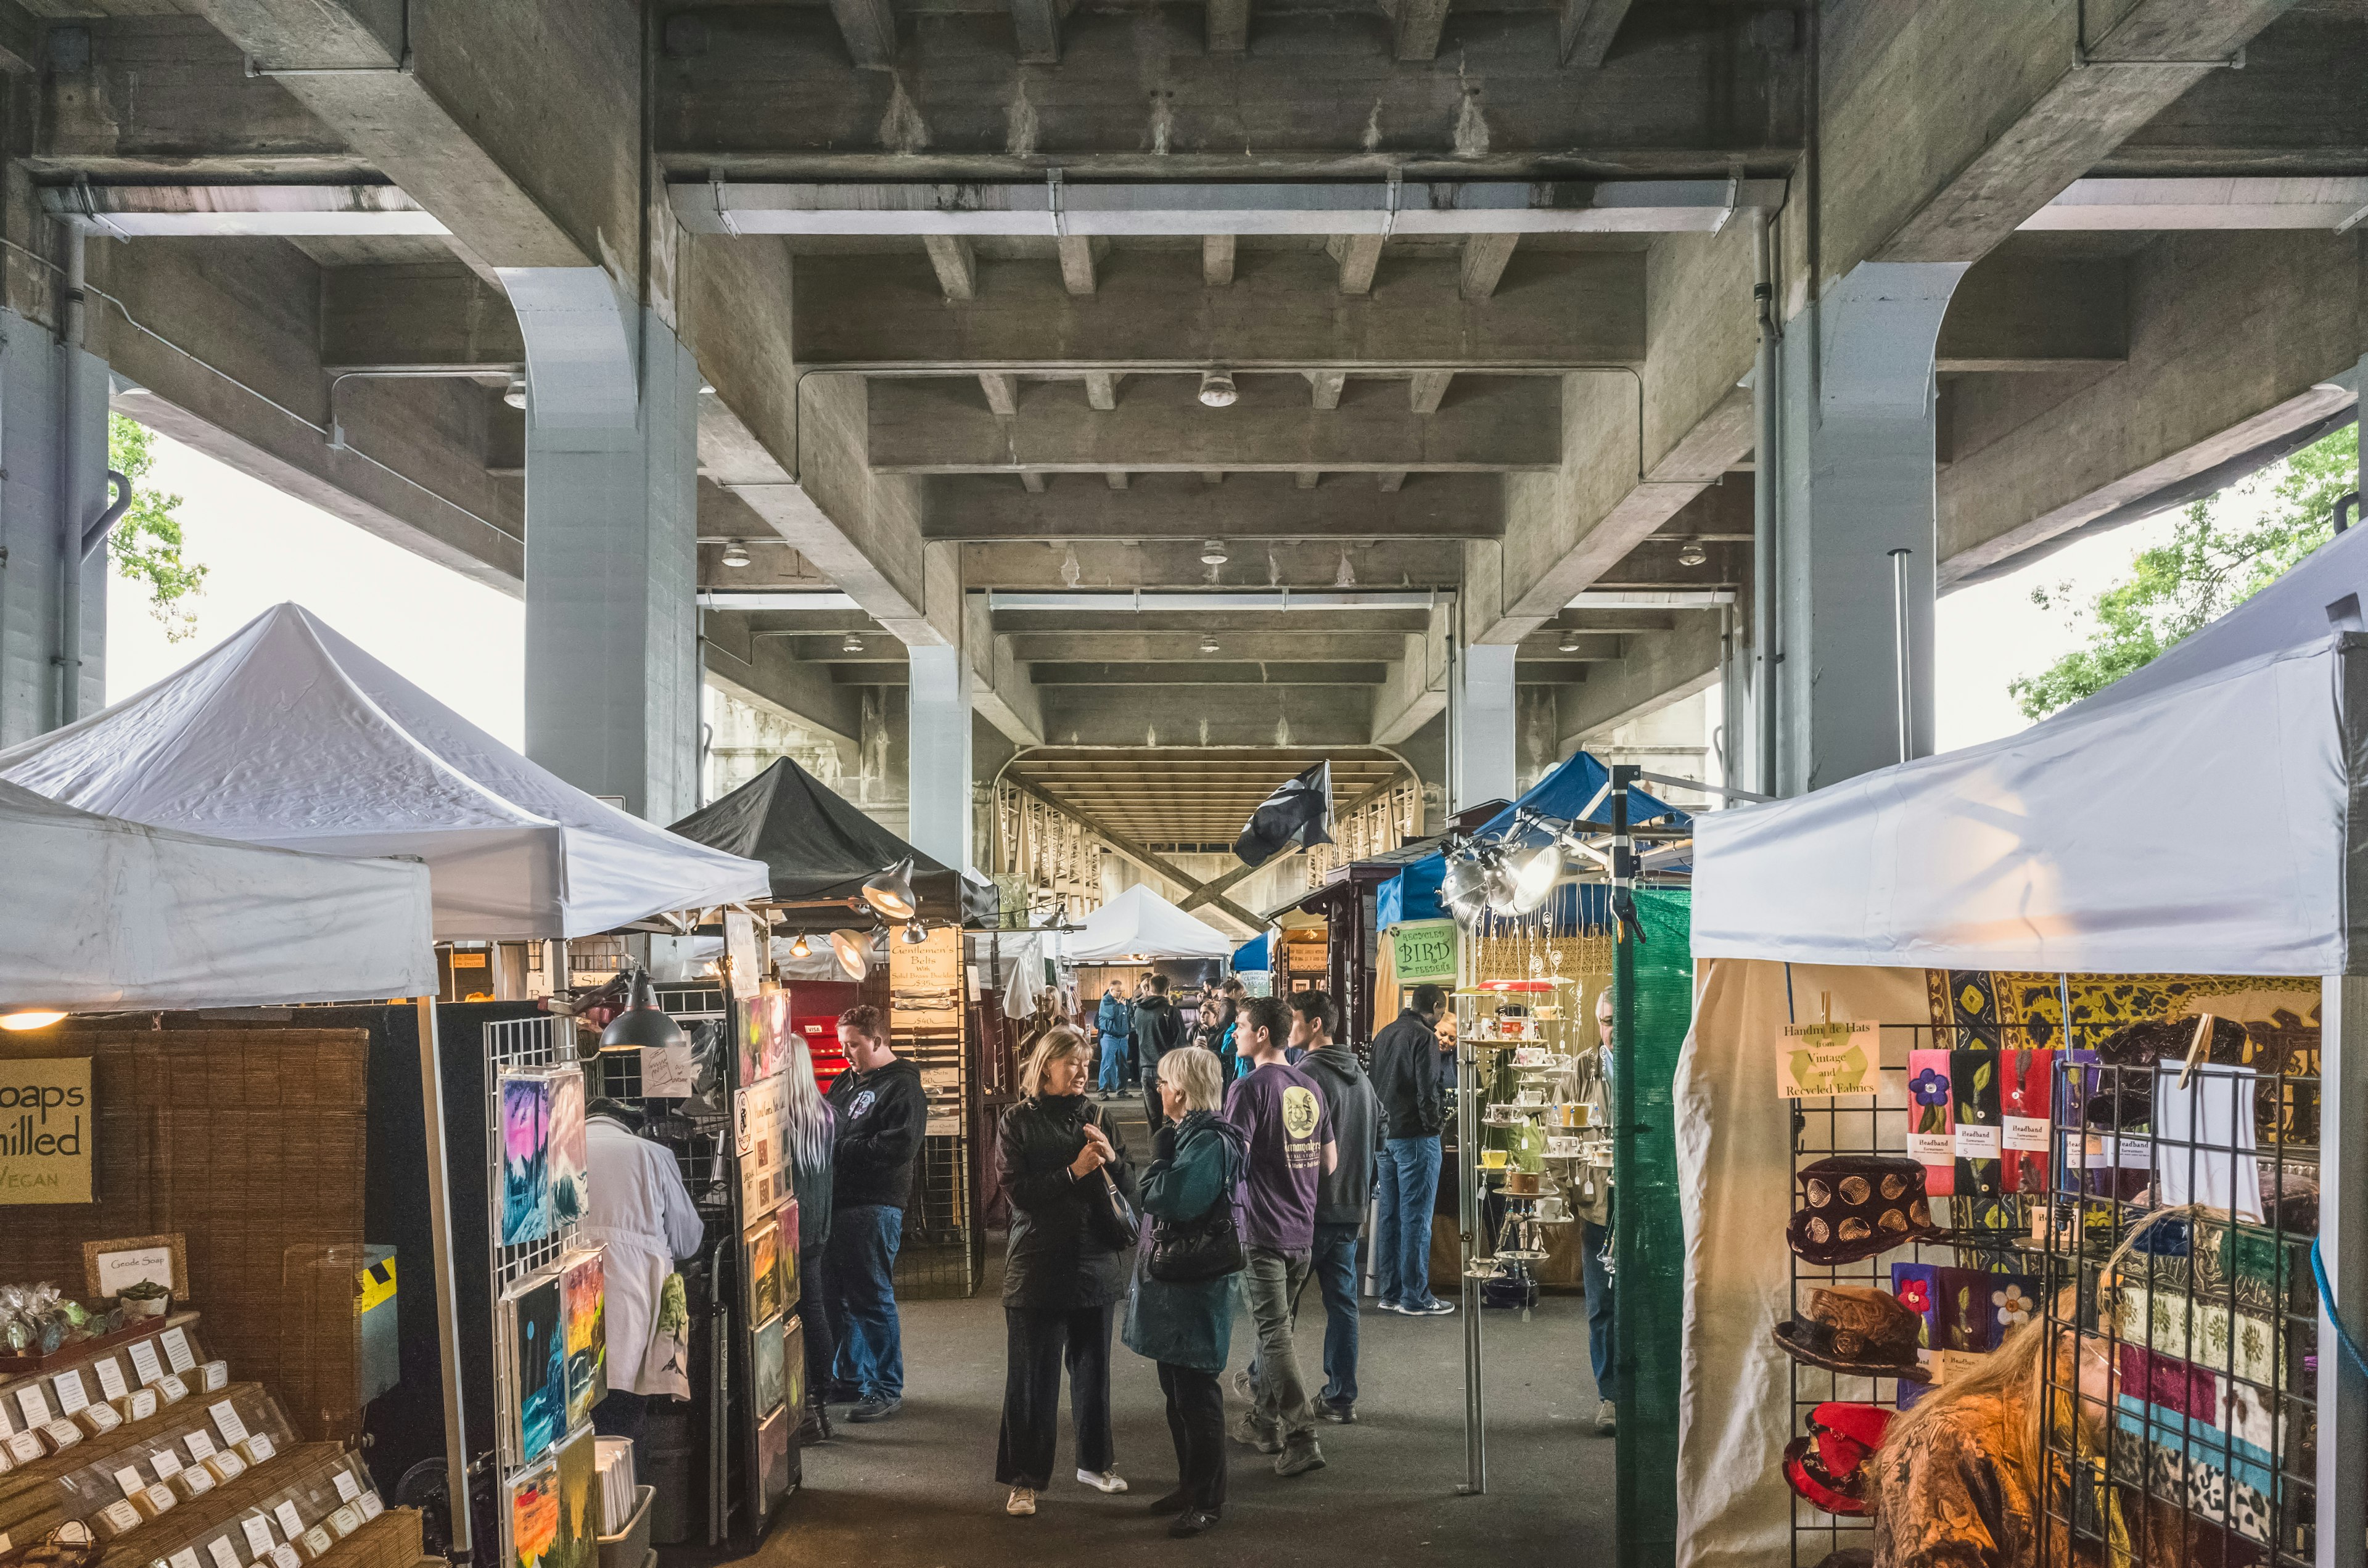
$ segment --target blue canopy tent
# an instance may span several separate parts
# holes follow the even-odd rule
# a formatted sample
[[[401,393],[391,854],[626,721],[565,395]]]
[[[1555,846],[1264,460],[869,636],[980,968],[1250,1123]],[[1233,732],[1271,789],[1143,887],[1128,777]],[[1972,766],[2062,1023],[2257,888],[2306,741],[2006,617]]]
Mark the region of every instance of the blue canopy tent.
[[[1247,971],[1269,971],[1271,966],[1269,947],[1271,933],[1262,933],[1238,949],[1232,955],[1231,967],[1236,972]]]
[[[1508,834],[1518,812],[1526,812],[1564,822],[1579,815],[1610,782],[1609,767],[1583,750],[1565,759],[1504,811],[1479,828],[1477,836],[1494,838]],[[1632,786],[1629,790],[1629,821],[1634,826],[1666,818],[1672,826],[1691,825],[1691,815]],[[1608,803],[1598,807],[1593,821],[1608,822]],[[1523,838],[1533,843],[1541,837],[1533,828]]]

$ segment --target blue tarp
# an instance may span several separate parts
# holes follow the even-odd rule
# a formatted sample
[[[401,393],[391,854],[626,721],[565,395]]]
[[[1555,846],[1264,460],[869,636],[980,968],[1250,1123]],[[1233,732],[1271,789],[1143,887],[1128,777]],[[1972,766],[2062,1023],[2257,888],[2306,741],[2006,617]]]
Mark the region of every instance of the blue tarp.
[[[1232,957],[1231,967],[1235,971],[1268,971],[1271,966],[1269,955],[1270,934],[1262,934],[1235,950]]]
[[[1509,807],[1478,830],[1478,836],[1499,836],[1510,827],[1516,811],[1525,807],[1557,821],[1575,817],[1610,779],[1607,767],[1583,750],[1559,765]],[[1440,894],[1445,869],[1444,854],[1436,854],[1409,865],[1399,876],[1377,886],[1375,924],[1383,929],[1405,921],[1447,918],[1450,915]],[[1554,917],[1558,924],[1600,925],[1608,923],[1608,887],[1591,884],[1562,887],[1555,894]],[[1629,795],[1632,825],[1666,818],[1674,825],[1690,825],[1691,817],[1632,786]],[[1522,835],[1531,842],[1543,842],[1535,829]],[[1608,807],[1600,808],[1595,821],[1608,821]]]

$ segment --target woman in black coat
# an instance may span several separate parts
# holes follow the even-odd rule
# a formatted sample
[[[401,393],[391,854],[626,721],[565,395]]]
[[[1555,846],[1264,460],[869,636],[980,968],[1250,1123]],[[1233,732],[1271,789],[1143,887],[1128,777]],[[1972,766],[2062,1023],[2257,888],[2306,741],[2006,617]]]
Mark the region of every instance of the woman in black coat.
[[[1085,1036],[1056,1027],[1036,1047],[1022,1075],[1023,1099],[1005,1112],[998,1129],[998,1155],[1012,1209],[1004,1290],[1008,1335],[1007,1383],[996,1478],[1009,1488],[1006,1513],[1022,1517],[1035,1513],[1037,1494],[1049,1486],[1056,1447],[1061,1372],[1068,1369],[1081,1483],[1106,1494],[1124,1492],[1127,1484],[1115,1471],[1110,1410],[1109,1364],[1115,1308],[1125,1293],[1132,1249],[1117,1249],[1094,1233],[1090,1206],[1108,1202],[1107,1183],[1115,1183],[1132,1211],[1137,1201],[1134,1178],[1116,1127],[1103,1125],[1086,1094],[1093,1051]]]

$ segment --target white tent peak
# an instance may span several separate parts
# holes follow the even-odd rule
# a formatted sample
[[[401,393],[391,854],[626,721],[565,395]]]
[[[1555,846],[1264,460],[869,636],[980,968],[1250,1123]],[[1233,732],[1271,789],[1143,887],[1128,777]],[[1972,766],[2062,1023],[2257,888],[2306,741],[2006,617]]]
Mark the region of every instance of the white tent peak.
[[[414,854],[430,864],[438,938],[509,938],[586,936],[661,912],[764,896],[768,884],[763,866],[683,839],[592,797],[506,746],[364,652],[302,606],[277,605],[183,670],[85,720],[0,753],[0,777],[86,810],[244,842],[349,855]]]
[[[1230,955],[1237,944],[1213,927],[1186,913],[1143,884],[1134,884],[1088,915],[1080,930],[1065,944],[1065,955],[1072,962],[1103,962],[1137,955],[1148,959],[1222,959]]]

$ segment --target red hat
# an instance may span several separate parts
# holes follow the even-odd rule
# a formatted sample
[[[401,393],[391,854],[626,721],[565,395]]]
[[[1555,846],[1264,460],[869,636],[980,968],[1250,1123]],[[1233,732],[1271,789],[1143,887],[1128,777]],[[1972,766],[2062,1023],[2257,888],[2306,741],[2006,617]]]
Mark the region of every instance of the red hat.
[[[1786,1449],[1783,1469],[1789,1484],[1800,1495],[1828,1513],[1855,1516],[1865,1513],[1864,1462],[1879,1444],[1893,1411],[1868,1404],[1829,1402],[1814,1408],[1807,1420],[1810,1436],[1794,1439]]]

